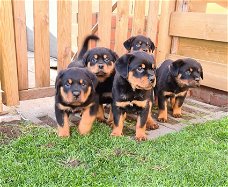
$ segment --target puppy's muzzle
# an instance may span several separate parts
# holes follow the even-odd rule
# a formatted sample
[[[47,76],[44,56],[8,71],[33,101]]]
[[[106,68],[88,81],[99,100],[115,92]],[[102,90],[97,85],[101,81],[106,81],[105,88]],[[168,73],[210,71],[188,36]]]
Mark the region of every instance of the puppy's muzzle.
[[[155,75],[149,75],[149,77],[148,78],[150,83],[154,83],[155,79]]]
[[[103,70],[104,66],[103,64],[98,64],[98,66],[99,70]]]
[[[142,49],[143,51],[147,53],[148,51],[148,49]]]
[[[74,97],[76,98],[76,99],[80,96],[81,92],[76,90],[77,91],[74,91],[72,92]]]

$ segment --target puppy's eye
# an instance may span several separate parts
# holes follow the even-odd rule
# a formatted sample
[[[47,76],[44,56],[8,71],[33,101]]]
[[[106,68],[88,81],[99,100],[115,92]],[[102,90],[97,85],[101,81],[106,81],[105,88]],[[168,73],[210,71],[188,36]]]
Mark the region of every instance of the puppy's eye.
[[[97,62],[97,59],[96,58],[92,58],[92,62],[95,63]]]
[[[85,82],[82,82],[81,85],[83,87],[85,87],[86,86]]]
[[[137,71],[140,73],[142,73],[144,70],[141,66],[137,68]]]
[[[65,87],[69,88],[71,85],[69,82],[66,82],[65,85]]]
[[[104,61],[105,62],[107,63],[111,60],[109,58],[105,58]]]
[[[187,75],[191,75],[191,70],[190,72],[189,70],[184,73]]]
[[[140,47],[141,45],[141,43],[137,43],[136,46],[136,47]]]

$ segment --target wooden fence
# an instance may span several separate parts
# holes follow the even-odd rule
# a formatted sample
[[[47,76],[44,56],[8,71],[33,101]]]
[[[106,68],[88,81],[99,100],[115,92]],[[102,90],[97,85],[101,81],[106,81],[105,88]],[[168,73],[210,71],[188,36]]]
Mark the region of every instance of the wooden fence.
[[[218,42],[221,49],[224,44],[227,50],[227,24],[225,20],[227,15],[219,15],[215,14],[209,15],[204,12],[188,12],[189,10],[204,9],[208,1],[204,0],[199,7],[199,1],[181,0],[162,1],[160,0],[119,0],[113,4],[111,0],[99,0],[99,11],[97,14],[97,23],[92,27],[92,1],[77,0],[79,1],[62,0],[57,2],[57,27],[58,71],[65,68],[70,62],[72,55],[72,40],[77,41],[77,48],[80,49],[85,36],[92,33],[96,33],[101,39],[97,46],[111,47],[110,39],[112,38],[112,19],[114,15],[116,21],[115,28],[115,41],[114,50],[120,55],[126,53],[122,43],[131,35],[144,34],[151,38],[156,44],[157,48],[155,52],[157,61],[160,62],[169,57],[174,59],[186,56],[197,58],[203,65],[205,74],[204,85],[227,91],[224,85],[227,80],[225,68],[227,68],[227,60],[221,63],[220,52],[214,48],[212,49],[215,54],[213,59],[200,56],[197,52],[197,46],[208,45],[203,42]],[[54,95],[54,87],[50,85],[49,16],[49,4],[48,0],[34,0],[33,6],[34,14],[35,82],[35,88],[30,88],[28,82],[28,61],[27,50],[26,27],[25,4],[24,0],[10,0],[6,1],[0,1],[0,61],[2,62],[0,66],[2,85],[4,92],[4,102],[8,105],[16,105],[22,100],[50,96]],[[72,20],[77,20],[78,28],[76,37],[72,31]],[[129,20],[132,19],[131,31],[129,34]],[[75,3],[77,3],[77,13],[74,12]],[[161,7],[160,21],[159,19],[159,4]],[[133,13],[131,16],[129,9],[133,7]],[[77,16],[77,18],[72,19],[72,15]],[[159,33],[157,27],[159,21]],[[217,85],[217,80],[221,83]],[[205,51],[210,49],[206,47]],[[216,70],[216,75],[213,71]]]

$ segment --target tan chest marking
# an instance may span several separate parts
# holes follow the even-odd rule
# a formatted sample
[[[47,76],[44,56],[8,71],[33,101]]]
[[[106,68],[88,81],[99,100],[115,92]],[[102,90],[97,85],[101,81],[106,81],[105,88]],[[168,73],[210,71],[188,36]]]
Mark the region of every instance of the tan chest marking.
[[[121,107],[131,106],[135,105],[142,108],[145,108],[147,104],[147,100],[142,101],[134,100],[132,101],[126,101],[120,102],[116,102],[116,106]]]
[[[187,91],[185,91],[175,94],[174,92],[170,92],[164,91],[163,94],[164,96],[177,97],[181,96],[185,96],[185,95]]]

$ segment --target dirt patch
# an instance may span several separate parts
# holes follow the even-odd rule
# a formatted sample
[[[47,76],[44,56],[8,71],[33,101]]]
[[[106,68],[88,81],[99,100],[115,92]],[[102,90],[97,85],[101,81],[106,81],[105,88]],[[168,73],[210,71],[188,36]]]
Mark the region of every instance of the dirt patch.
[[[0,125],[0,143],[4,144],[8,144],[11,140],[16,139],[22,134],[22,133],[19,127],[15,125]]]
[[[43,123],[51,127],[54,127],[54,129],[57,125],[56,121],[52,119],[52,118],[47,115],[46,116],[42,116],[37,118],[43,122],[41,123]]]

